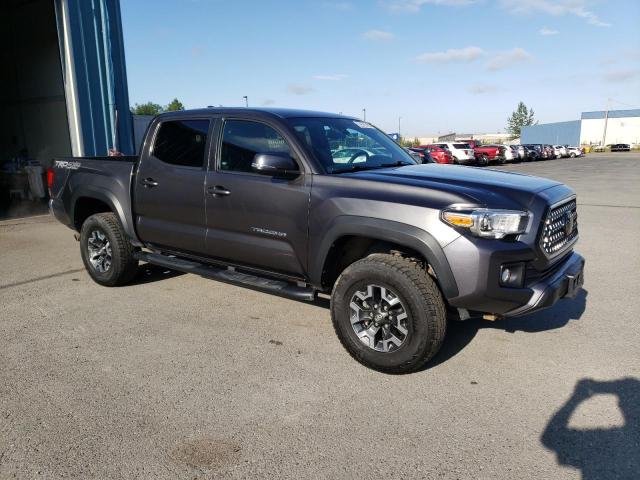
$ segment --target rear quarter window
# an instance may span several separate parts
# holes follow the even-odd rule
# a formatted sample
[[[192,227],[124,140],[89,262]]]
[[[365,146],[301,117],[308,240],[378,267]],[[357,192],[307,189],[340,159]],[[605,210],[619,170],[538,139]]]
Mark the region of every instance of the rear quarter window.
[[[207,138],[209,127],[209,120],[169,120],[161,123],[153,147],[153,156],[166,163],[179,166],[194,167],[203,167],[205,159],[205,149],[207,142]]]

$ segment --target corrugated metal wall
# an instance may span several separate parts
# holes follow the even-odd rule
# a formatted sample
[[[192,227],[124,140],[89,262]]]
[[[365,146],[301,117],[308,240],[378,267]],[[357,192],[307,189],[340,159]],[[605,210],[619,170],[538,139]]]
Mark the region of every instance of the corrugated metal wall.
[[[129,104],[119,0],[54,0],[63,70],[64,83],[73,155],[106,155],[110,147],[127,154],[133,154],[134,149]]]
[[[543,124],[524,127],[521,133],[521,144],[541,144],[564,145],[579,145],[580,141],[581,120]]]

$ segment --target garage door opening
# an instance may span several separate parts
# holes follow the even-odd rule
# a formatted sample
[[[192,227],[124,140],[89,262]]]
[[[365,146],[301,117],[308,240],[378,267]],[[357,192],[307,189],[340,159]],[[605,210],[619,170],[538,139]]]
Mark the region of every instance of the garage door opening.
[[[0,193],[0,219],[47,213],[47,193],[43,175],[54,157],[71,156],[71,148],[54,3],[50,0],[10,0],[2,2],[0,9],[0,60],[2,64],[0,71]]]

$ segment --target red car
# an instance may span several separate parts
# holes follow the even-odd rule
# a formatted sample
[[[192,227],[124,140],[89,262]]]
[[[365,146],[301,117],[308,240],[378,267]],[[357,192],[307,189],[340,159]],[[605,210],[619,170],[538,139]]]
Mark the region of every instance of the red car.
[[[452,153],[448,150],[435,145],[422,145],[418,148],[423,148],[429,152],[431,156],[437,163],[444,164],[453,164],[453,157]]]
[[[474,154],[478,165],[485,166],[492,162],[495,162],[499,164],[504,164],[506,160],[505,155],[505,147],[498,145],[484,145],[480,146],[476,146],[474,149]]]

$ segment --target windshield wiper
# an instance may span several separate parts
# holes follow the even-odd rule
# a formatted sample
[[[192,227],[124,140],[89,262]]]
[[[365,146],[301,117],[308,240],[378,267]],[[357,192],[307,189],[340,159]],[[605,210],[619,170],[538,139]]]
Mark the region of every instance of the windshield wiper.
[[[367,170],[373,169],[388,168],[402,166],[414,165],[412,163],[400,161],[392,163],[381,164],[375,165],[352,165],[332,171],[331,173],[335,174]]]

